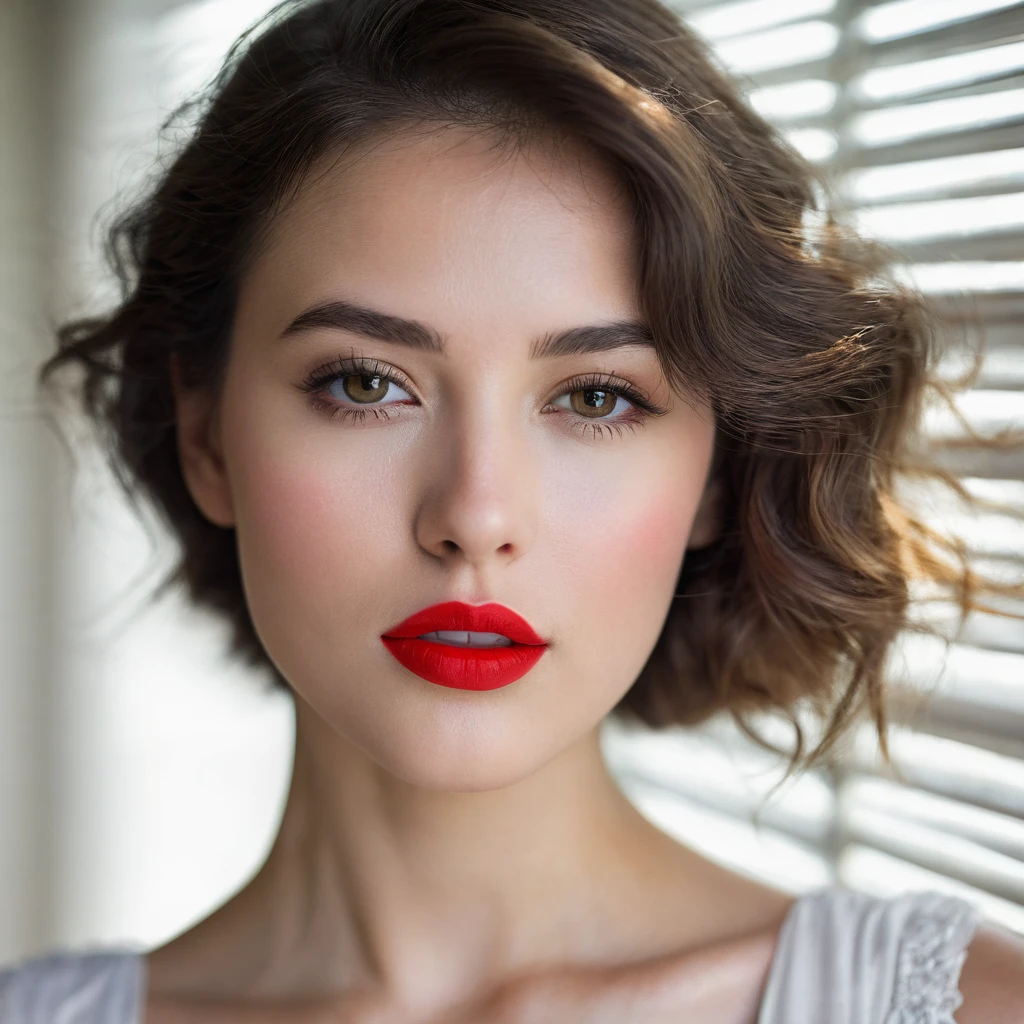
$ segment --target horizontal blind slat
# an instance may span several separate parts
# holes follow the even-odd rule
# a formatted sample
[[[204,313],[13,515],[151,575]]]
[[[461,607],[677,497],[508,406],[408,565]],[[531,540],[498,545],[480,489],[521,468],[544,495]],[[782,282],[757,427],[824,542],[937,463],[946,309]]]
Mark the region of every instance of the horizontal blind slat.
[[[861,37],[870,47],[873,60],[883,64],[924,59],[959,48],[975,47],[982,48],[996,41],[1018,39],[1021,34],[1021,5],[1019,1],[1012,6],[988,13],[979,13],[945,25],[940,25],[908,35],[886,40],[877,39],[867,35]]]
[[[998,896],[1024,904],[1024,864],[1015,858],[943,829],[929,827],[894,816],[880,813],[868,807],[854,803],[845,815],[844,824],[853,839],[977,887]]]
[[[916,198],[959,198],[1002,193],[1024,188],[1024,146],[986,151],[979,154],[962,154],[938,159],[885,164],[851,171],[839,178],[838,189],[847,203],[884,205]]]
[[[1024,907],[1017,903],[994,895],[984,890],[859,843],[850,843],[840,854],[837,867],[838,876],[843,884],[884,898],[897,896],[909,890],[927,889],[946,893],[963,899],[975,906],[989,919],[1024,936]]]
[[[890,734],[889,743],[894,762],[904,781],[926,791],[948,796],[1018,818],[1024,818],[1024,760],[976,747],[968,743],[899,727]],[[877,740],[866,728],[856,729],[849,751],[850,769],[890,777],[890,771],[879,762]]]
[[[851,29],[860,38],[875,45],[938,33],[953,32],[959,36],[973,24],[1013,12],[1021,6],[1021,0],[889,0],[889,2],[860,4],[862,10],[853,20]]]
[[[844,805],[867,809],[885,819],[911,821],[916,824],[951,832],[993,851],[1015,859],[1024,870],[1024,820],[902,785],[889,780],[855,774],[843,779],[842,794]]]
[[[846,164],[852,169],[984,153],[997,150],[1017,148],[1021,143],[1023,118],[1002,120],[979,126],[974,122],[956,131],[947,131],[896,140],[870,147],[852,146],[847,155]]]

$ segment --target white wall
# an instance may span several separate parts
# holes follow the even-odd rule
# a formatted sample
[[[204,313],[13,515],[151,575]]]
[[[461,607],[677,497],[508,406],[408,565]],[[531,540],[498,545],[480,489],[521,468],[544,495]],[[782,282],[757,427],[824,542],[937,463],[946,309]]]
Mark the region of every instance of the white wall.
[[[55,455],[52,442],[26,401],[34,359],[42,341],[42,285],[46,261],[45,242],[39,227],[45,200],[44,163],[45,134],[39,125],[46,113],[45,84],[33,59],[41,26],[40,7],[29,0],[9,0],[0,6],[0,380],[0,959],[48,940],[49,823],[47,742],[50,732],[49,708],[52,679],[41,634],[51,615],[50,488]]]

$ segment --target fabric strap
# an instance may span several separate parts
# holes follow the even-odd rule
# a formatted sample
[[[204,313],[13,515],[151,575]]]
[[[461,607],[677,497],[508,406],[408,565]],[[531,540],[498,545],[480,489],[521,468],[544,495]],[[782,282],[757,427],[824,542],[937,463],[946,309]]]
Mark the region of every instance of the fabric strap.
[[[758,1024],[955,1024],[953,1013],[962,1001],[958,988],[960,971],[981,915],[966,901],[931,891],[913,892],[886,899],[837,887],[806,894],[794,904],[781,930],[758,1016]]]
[[[141,1017],[145,958],[140,953],[127,951],[80,953],[59,952],[29,960],[18,968],[0,973],[0,1024],[137,1024]]]

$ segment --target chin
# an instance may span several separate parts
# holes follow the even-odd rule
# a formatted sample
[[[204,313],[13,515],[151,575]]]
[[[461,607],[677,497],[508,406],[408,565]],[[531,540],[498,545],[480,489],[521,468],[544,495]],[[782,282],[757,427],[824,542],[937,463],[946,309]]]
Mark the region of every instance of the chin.
[[[484,792],[505,788],[525,780],[562,751],[554,741],[551,749],[544,749],[534,728],[517,716],[508,711],[478,715],[479,708],[455,709],[449,705],[437,713],[413,715],[413,721],[391,720],[366,729],[361,736],[354,735],[352,719],[340,730],[374,762],[390,774],[416,787],[441,792]]]
[[[420,759],[410,757],[408,751],[392,751],[367,752],[380,767],[396,778],[419,789],[447,793],[467,793],[496,791],[512,786],[526,779],[541,767],[543,762],[531,763],[480,758],[470,761],[456,758]]]
[[[529,777],[541,765],[502,765],[488,764],[451,766],[449,770],[438,769],[436,765],[420,765],[404,763],[396,766],[387,766],[397,778],[420,789],[446,793],[469,793],[497,791],[514,785]]]

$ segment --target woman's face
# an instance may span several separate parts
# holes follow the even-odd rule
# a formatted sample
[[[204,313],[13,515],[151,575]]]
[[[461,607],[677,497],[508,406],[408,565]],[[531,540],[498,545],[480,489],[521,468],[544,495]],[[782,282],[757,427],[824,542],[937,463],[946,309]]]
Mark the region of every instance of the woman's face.
[[[235,527],[246,596],[261,642],[303,702],[380,766],[413,784],[452,791],[495,789],[527,776],[595,728],[635,680],[661,632],[704,487],[714,440],[712,414],[671,393],[653,347],[641,345],[530,358],[539,338],[570,328],[636,319],[636,248],[629,207],[610,175],[583,152],[545,147],[509,156],[479,134],[451,129],[379,140],[338,161],[322,162],[274,223],[240,290],[228,371],[209,436],[215,457],[204,470],[185,466],[191,492],[209,519]],[[387,629],[419,609],[445,600],[503,603],[523,616],[550,645],[528,674],[499,689],[472,692],[428,682],[396,661],[379,638]],[[444,353],[400,343],[397,331],[370,337],[317,316],[286,332],[300,314],[329,302],[344,302],[418,322],[443,339]],[[566,385],[589,375],[632,388],[664,413],[647,416],[630,400]],[[318,369],[351,356],[371,361],[381,381],[328,369],[326,385]],[[301,388],[320,375],[320,395]]]

